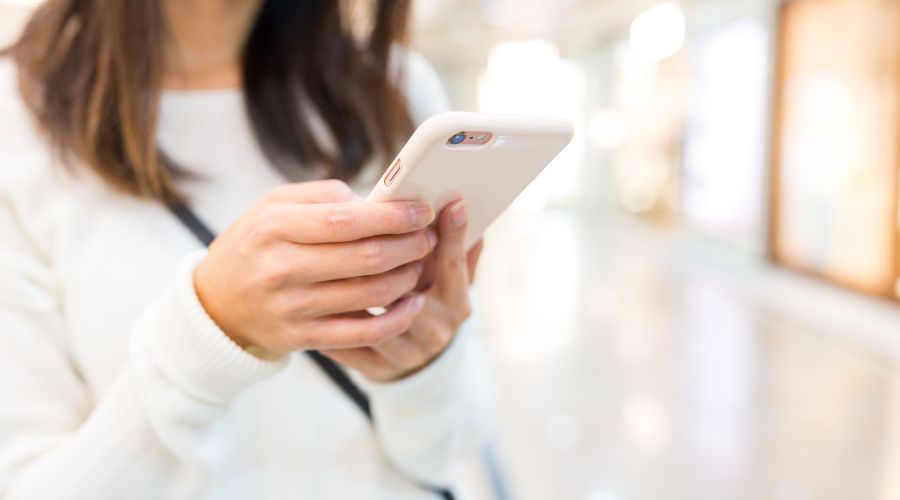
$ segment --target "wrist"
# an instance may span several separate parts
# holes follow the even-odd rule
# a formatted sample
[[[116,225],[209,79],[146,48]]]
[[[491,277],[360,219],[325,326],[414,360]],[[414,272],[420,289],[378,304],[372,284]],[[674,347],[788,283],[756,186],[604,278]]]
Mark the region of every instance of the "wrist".
[[[143,370],[151,366],[154,374],[163,373],[166,379],[193,397],[218,403],[226,402],[246,388],[280,371],[286,364],[286,360],[268,361],[260,359],[239,348],[212,320],[199,302],[193,283],[193,273],[203,256],[200,251],[185,257],[179,267],[173,286],[169,287],[159,300],[153,302],[136,321],[131,343],[131,359]]]
[[[208,275],[207,259],[203,259],[195,268],[193,276],[193,287],[200,305],[210,318],[229,339],[242,349],[257,358],[270,361],[282,358],[286,353],[279,353],[257,345],[248,335],[231,322],[226,320],[226,316],[222,313],[222,309],[235,309],[227,307],[221,307],[221,301],[216,299],[210,291],[215,287]]]

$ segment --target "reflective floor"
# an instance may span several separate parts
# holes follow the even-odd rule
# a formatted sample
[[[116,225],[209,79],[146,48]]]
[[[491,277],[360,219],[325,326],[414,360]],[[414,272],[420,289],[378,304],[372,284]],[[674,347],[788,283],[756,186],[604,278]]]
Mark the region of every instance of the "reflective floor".
[[[820,283],[792,285],[792,279],[769,278],[737,264],[711,263],[666,234],[627,219],[549,211],[541,215],[508,215],[493,228],[479,275],[481,317],[498,374],[501,427],[495,448],[509,484],[509,498],[525,500],[567,499],[586,500],[855,500],[900,498],[900,372],[896,367],[897,353],[890,343],[856,345],[853,338],[868,338],[873,315],[860,313],[859,322],[830,320],[828,314],[856,301],[873,302],[840,294],[828,301],[809,298],[803,287],[828,288]],[[874,304],[880,327],[900,333],[900,306]],[[800,287],[793,295],[784,290]]]

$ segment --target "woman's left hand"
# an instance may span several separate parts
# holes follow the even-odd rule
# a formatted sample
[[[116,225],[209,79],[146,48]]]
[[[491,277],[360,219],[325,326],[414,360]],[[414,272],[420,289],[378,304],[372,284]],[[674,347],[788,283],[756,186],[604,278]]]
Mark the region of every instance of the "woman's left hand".
[[[480,242],[467,252],[464,245],[467,222],[467,207],[464,200],[459,200],[445,207],[439,217],[439,240],[434,252],[434,283],[424,292],[425,305],[406,333],[373,347],[323,351],[323,354],[338,362],[356,369],[368,378],[380,382],[394,381],[412,374],[423,368],[439,356],[451,342],[459,328],[471,313],[468,290],[472,282],[483,244]]]

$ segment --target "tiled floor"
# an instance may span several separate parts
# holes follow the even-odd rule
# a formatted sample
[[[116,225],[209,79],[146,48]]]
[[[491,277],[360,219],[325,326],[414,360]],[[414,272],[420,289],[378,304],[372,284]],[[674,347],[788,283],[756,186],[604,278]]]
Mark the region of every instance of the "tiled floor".
[[[854,324],[850,304],[869,302],[840,292],[826,301],[805,292],[829,287],[781,276],[778,271],[750,270],[739,264],[711,263],[673,238],[624,219],[552,210],[541,215],[508,215],[494,229],[479,275],[481,317],[498,374],[501,430],[496,445],[512,498],[519,500],[884,500],[900,498],[900,374],[895,365],[898,353],[891,342],[855,343],[854,338],[878,338]],[[900,306],[874,304],[882,334],[893,329],[900,338]],[[844,321],[828,319],[833,311],[844,312]]]

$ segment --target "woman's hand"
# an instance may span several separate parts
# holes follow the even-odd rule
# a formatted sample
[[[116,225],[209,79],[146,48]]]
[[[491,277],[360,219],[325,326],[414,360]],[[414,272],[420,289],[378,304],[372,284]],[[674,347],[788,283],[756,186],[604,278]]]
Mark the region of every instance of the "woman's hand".
[[[418,371],[440,355],[450,343],[461,325],[470,316],[469,290],[482,248],[481,241],[467,253],[464,247],[467,214],[465,201],[459,200],[442,211],[439,221],[440,235],[434,258],[434,282],[424,294],[426,299],[423,310],[412,323],[408,332],[370,347],[328,350],[323,353],[336,361],[356,369],[372,380],[381,381],[397,380]],[[387,314],[391,314],[394,307],[403,307],[399,304],[392,307]]]
[[[194,285],[202,305],[218,326],[240,346],[265,357],[279,357],[295,350],[351,348],[380,344],[409,330],[416,316],[425,304],[421,294],[411,294],[421,272],[421,260],[436,247],[436,234],[426,227],[434,220],[434,209],[424,204],[408,202],[368,203],[357,200],[346,184],[334,180],[291,184],[275,189],[216,239],[194,273]],[[343,314],[393,304],[390,311],[378,317],[353,317]]]

